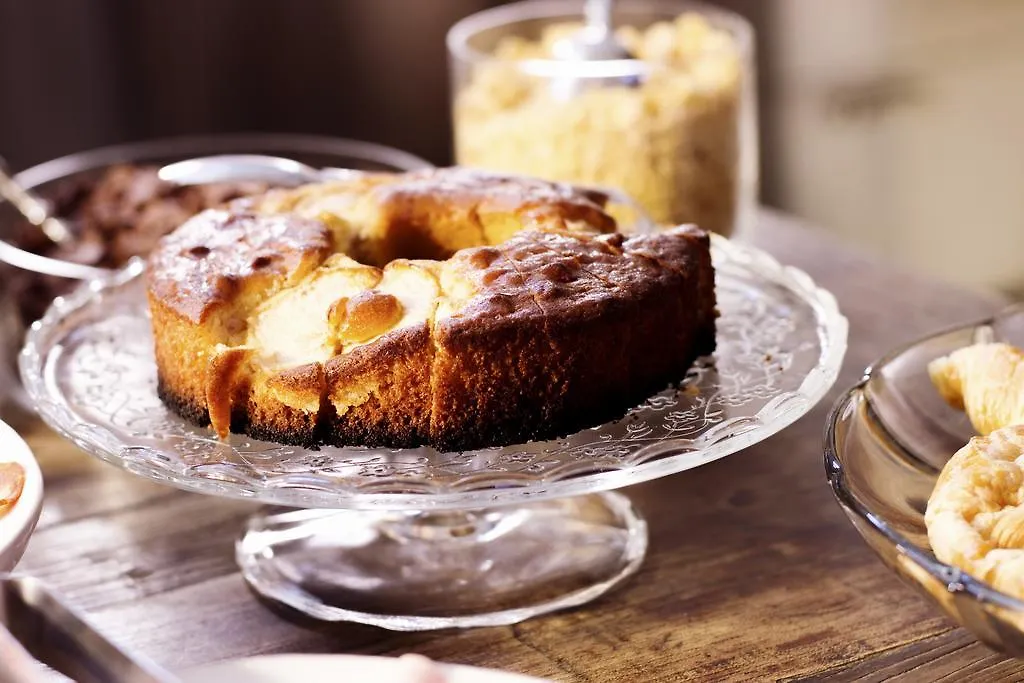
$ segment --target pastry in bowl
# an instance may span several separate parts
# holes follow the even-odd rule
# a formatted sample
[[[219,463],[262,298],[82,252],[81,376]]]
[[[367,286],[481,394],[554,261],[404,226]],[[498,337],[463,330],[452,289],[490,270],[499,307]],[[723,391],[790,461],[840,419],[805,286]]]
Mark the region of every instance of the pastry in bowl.
[[[965,411],[974,427],[982,436],[975,437],[952,457],[943,468],[929,501],[925,517],[929,540],[937,558],[960,568],[1006,593],[1024,598],[1024,437],[1024,353],[1007,343],[974,344],[930,363],[929,375],[946,402]]]
[[[976,437],[954,455],[943,469],[929,501],[925,517],[929,540],[936,555],[940,560],[954,565],[1009,594],[1024,598],[1024,448],[1024,424],[1000,428],[985,436]]]
[[[232,430],[284,443],[365,445],[459,450],[552,437],[605,421],[683,377],[696,358],[713,350],[715,315],[714,278],[707,235],[691,226],[626,238],[605,209],[605,196],[558,184],[452,168],[400,174],[370,174],[253,196],[192,218],[162,241],[149,260],[148,291],[154,330],[160,396],[180,414],[225,436]]]
[[[1003,343],[990,343],[969,346],[934,361],[928,367],[931,380],[945,400],[954,407],[965,411],[975,429],[981,434],[987,434],[1004,426],[1024,423],[1024,352],[1014,346]]]

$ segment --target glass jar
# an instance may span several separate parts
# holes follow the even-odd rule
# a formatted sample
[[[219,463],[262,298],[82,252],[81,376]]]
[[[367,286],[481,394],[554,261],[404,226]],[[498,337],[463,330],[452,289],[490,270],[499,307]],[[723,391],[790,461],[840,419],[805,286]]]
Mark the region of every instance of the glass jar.
[[[536,0],[504,6],[472,15],[453,26],[447,38],[451,67],[456,162],[461,165],[616,188],[632,196],[661,225],[692,223],[730,237],[751,222],[757,191],[757,143],[753,33],[748,21],[730,12],[679,0],[619,0],[612,20],[616,35],[636,59],[584,63],[559,61],[551,57],[551,45],[582,26],[582,3],[569,0]]]

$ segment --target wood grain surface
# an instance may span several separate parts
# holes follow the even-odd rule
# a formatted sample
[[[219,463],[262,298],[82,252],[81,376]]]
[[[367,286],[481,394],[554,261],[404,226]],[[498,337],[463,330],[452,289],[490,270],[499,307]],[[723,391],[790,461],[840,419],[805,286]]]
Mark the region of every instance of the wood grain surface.
[[[233,543],[253,505],[181,492],[150,483],[93,460],[31,418],[10,417],[39,456],[46,478],[46,504],[39,528],[19,569],[48,581],[114,639],[173,669],[241,656],[283,652],[397,654],[416,652],[444,661],[505,669],[561,681],[824,680],[828,681],[1023,679],[1024,667],[981,646],[883,567],[847,522],[825,483],[821,449],[825,413],[842,388],[855,382],[864,366],[893,346],[939,328],[992,313],[1001,302],[913,276],[863,256],[779,215],[763,213],[752,240],[782,260],[805,270],[836,295],[851,324],[850,347],[839,383],[824,401],[792,427],[753,448],[704,467],[625,490],[649,521],[652,547],[638,576],[602,599],[572,611],[533,619],[517,626],[411,634],[394,633],[363,626],[313,623],[261,604],[246,587],[233,562]]]

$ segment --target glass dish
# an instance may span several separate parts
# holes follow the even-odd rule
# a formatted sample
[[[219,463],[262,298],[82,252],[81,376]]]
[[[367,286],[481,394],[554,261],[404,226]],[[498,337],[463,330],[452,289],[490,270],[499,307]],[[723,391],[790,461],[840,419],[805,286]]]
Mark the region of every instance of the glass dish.
[[[46,162],[22,171],[15,177],[22,186],[31,189],[43,198],[51,200],[70,184],[94,182],[111,166],[125,163],[140,164],[164,164],[200,156],[234,153],[268,154],[290,157],[318,168],[345,168],[361,170],[402,171],[430,167],[428,162],[406,152],[381,145],[345,139],[305,135],[252,133],[160,139],[106,147],[73,154]],[[10,395],[23,409],[32,410],[17,380],[16,359],[24,340],[25,331],[17,302],[11,299],[9,287],[0,288],[0,319],[7,321],[0,329],[0,387],[9,387]],[[0,240],[10,241],[21,218],[11,205],[0,202]],[[33,275],[39,281],[47,281],[44,290],[70,291],[76,281]],[[0,279],[14,276],[14,267],[0,264]],[[4,398],[4,390],[0,388],[0,405]]]
[[[579,63],[553,59],[544,35],[582,22],[582,2],[570,0],[538,0],[507,5],[473,14],[454,25],[447,36],[451,73],[455,158],[459,164],[564,181],[613,186],[634,197],[657,223],[671,225],[688,222],[729,237],[751,222],[757,193],[758,159],[753,29],[742,17],[722,9],[683,0],[630,0],[616,3],[612,22],[624,44],[639,58]],[[682,14],[688,18],[672,24]]]
[[[864,539],[886,565],[990,647],[1017,657],[1024,656],[1024,602],[998,591],[957,568],[937,560],[930,549],[923,515],[940,470],[947,460],[975,434],[965,414],[948,406],[934,389],[927,373],[927,363],[959,348],[984,341],[1004,341],[1024,346],[1024,308],[1013,307],[989,319],[933,335],[890,353],[867,370],[864,379],[836,401],[825,430],[824,459],[829,483],[840,505]]]
[[[646,525],[623,496],[601,492],[696,467],[738,451],[783,429],[815,405],[835,381],[846,347],[847,324],[833,298],[801,271],[783,266],[763,252],[713,236],[720,316],[715,357],[697,364],[682,390],[658,393],[620,419],[557,440],[455,453],[418,449],[325,448],[309,450],[233,436],[227,443],[173,415],[158,399],[141,264],[136,262],[110,280],[93,282],[55,303],[42,321],[34,325],[21,356],[22,377],[43,419],[87,452],[146,477],[206,494],[247,498],[304,509],[256,516],[238,547],[238,559],[251,583],[261,592],[320,618],[353,620],[395,628],[426,628],[506,623],[594,598],[636,570],[646,549]]]

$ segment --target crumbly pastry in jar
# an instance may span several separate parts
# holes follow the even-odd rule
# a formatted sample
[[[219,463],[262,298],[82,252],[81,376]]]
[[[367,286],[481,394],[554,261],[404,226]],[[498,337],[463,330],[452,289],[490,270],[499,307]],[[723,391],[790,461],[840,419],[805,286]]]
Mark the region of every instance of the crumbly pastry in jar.
[[[636,199],[657,222],[674,224],[689,222],[728,236],[734,224],[739,172],[739,122],[743,75],[742,59],[734,38],[696,14],[684,14],[672,22],[660,22],[644,30],[626,27],[616,32],[629,51],[652,68],[649,76],[640,87],[590,87],[567,101],[555,94],[550,78],[529,77],[520,66],[525,59],[550,58],[553,43],[579,26],[568,24],[549,27],[537,43],[514,37],[499,42],[492,59],[475,67],[463,89],[455,95],[454,111],[456,158],[462,165],[619,188]]]
[[[160,395],[177,413],[226,435],[231,430],[282,442],[434,447],[451,450],[512,443],[560,435],[613,417],[656,391],[682,379],[695,358],[714,349],[714,277],[707,234],[690,227],[628,238],[615,232],[615,222],[602,208],[605,197],[554,184],[450,168],[407,174],[376,174],[253,197],[193,218],[164,240],[150,259],[148,292],[153,322]]]
[[[26,474],[24,469],[19,463],[0,463],[0,517],[4,516],[19,500],[24,487]]]

